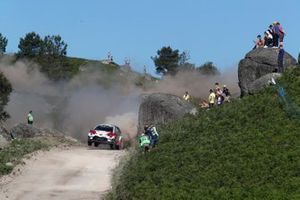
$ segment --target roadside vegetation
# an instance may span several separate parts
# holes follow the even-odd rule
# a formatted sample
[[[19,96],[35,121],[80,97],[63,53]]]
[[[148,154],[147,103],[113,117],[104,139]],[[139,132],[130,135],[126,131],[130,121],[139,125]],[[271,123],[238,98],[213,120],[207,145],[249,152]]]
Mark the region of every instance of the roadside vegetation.
[[[159,130],[161,136],[159,146],[148,154],[135,154],[125,164],[121,174],[112,192],[108,195],[108,199],[216,199],[268,199],[272,200],[281,199],[295,200],[300,198],[300,119],[292,115],[278,96],[277,86],[271,86],[255,95],[249,96],[210,110],[200,110],[197,116],[188,116],[181,120],[163,126]],[[300,67],[286,72],[278,83],[286,89],[286,96],[293,105],[295,113],[300,106]]]
[[[2,121],[6,120],[9,116],[9,115],[4,109],[4,108],[7,104],[9,100],[9,96],[12,91],[12,87],[10,82],[8,80],[1,71],[0,74],[0,121]]]
[[[0,150],[0,176],[11,173],[15,166],[23,163],[23,159],[27,157],[32,153],[41,150],[48,150],[53,147],[56,147],[62,145],[66,146],[74,142],[71,141],[63,138],[49,137],[35,137],[37,138],[16,139],[11,142],[10,145]]]

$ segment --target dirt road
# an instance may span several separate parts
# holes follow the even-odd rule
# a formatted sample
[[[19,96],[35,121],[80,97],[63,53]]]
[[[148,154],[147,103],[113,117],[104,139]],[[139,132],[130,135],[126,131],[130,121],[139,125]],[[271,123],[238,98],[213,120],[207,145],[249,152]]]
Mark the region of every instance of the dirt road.
[[[26,165],[21,169],[21,173],[13,178],[9,177],[3,177],[0,183],[0,199],[3,200],[95,200],[101,199],[101,195],[110,189],[110,178],[112,174],[112,170],[116,165],[118,161],[118,158],[125,153],[121,151],[116,151],[96,149],[89,149],[81,147],[77,147],[66,150],[60,150],[56,149],[48,152],[43,152],[26,161]]]

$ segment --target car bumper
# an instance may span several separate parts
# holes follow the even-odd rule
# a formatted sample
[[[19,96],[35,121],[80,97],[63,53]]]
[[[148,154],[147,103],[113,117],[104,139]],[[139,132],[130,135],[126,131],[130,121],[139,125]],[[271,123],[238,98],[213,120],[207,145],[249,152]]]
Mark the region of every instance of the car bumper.
[[[108,139],[104,137],[89,137],[88,140],[90,142],[96,142],[102,144],[114,144],[115,142],[114,140]]]

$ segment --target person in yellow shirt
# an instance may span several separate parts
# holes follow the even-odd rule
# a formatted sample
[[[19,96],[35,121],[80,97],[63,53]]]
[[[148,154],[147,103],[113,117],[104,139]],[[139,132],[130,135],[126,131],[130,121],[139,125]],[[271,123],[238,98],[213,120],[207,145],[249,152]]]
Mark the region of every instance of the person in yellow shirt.
[[[183,99],[186,101],[190,101],[190,96],[187,91],[186,91],[184,95],[183,94]]]
[[[213,90],[211,88],[209,92],[210,92],[208,99],[209,104],[209,108],[212,108],[214,106],[215,102],[216,95],[215,94]]]

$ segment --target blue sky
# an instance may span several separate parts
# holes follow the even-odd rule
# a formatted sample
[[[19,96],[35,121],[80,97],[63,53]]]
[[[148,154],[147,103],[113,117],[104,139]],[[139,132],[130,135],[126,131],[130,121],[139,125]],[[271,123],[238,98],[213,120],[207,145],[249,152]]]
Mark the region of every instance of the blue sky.
[[[130,58],[134,69],[142,71],[145,64],[150,72],[154,73],[154,66],[150,57],[155,55],[157,50],[164,46],[170,46],[181,51],[189,51],[191,58],[190,62],[199,65],[207,61],[213,61],[221,70],[236,65],[243,56],[252,48],[254,40],[257,34],[262,34],[271,22],[275,20],[280,21],[286,31],[285,49],[296,57],[300,51],[300,27],[299,23],[300,15],[300,0],[276,0],[270,1],[250,0],[131,0],[20,0],[1,0],[0,31],[9,41],[7,52],[16,52],[20,37],[24,37],[26,33],[34,31],[42,36],[55,34],[59,34],[68,45],[68,55],[92,59],[102,59],[107,56],[107,52],[111,51],[116,62],[123,64],[125,56]]]

